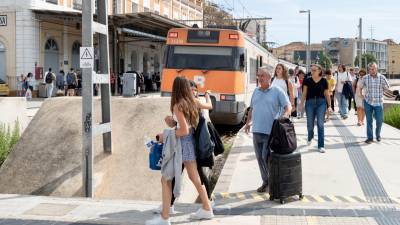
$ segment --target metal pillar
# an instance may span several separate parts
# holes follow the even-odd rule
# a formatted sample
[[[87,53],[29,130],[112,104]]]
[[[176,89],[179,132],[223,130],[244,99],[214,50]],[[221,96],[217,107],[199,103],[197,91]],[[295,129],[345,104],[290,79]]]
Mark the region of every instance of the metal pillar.
[[[307,72],[310,72],[311,58],[311,50],[310,33],[310,10],[308,10],[308,40],[307,57]]]
[[[359,67],[361,70],[362,66],[362,60],[363,48],[362,33],[362,18],[359,18],[359,45],[360,43],[359,52],[359,58],[358,56],[359,62]]]
[[[93,148],[94,144],[93,139],[95,135],[103,134],[103,141],[104,151],[108,153],[112,152],[111,127],[111,102],[110,83],[108,49],[108,33],[107,10],[107,2],[104,0],[98,0],[98,5],[97,9],[98,15],[98,22],[93,22],[94,4],[94,0],[82,0],[82,38],[83,46],[80,54],[82,73],[82,126],[83,130],[82,135],[83,160],[82,165],[83,190],[86,197],[93,197],[94,193],[93,186],[93,165],[94,153]],[[97,83],[101,84],[102,123],[93,126],[93,84]],[[93,48],[93,33],[100,33],[99,43],[100,59],[99,66],[100,75],[93,71],[94,61],[94,54],[89,55],[83,52]],[[89,59],[91,65],[82,66],[82,59]]]

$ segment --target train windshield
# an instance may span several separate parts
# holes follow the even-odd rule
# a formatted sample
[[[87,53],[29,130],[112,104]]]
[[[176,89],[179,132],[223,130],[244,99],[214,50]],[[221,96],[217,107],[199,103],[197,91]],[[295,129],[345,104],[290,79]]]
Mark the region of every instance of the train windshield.
[[[204,46],[169,46],[167,55],[166,64],[166,68],[181,69],[192,69],[211,70],[215,70],[236,71],[241,70],[240,65],[240,56],[244,52],[243,48],[235,47],[226,47]]]

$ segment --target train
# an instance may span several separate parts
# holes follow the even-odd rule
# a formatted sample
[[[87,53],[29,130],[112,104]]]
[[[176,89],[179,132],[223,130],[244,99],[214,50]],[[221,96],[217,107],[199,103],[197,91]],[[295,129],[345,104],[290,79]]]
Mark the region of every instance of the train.
[[[278,63],[282,63],[288,68],[294,68],[298,65],[276,58],[266,49],[239,29],[207,28],[173,28],[168,32],[162,72],[161,93],[162,96],[171,96],[172,87],[173,81],[176,76],[182,76],[194,81],[197,85],[200,94],[205,93],[206,90],[210,90],[213,109],[210,113],[210,117],[213,123],[225,125],[238,125],[245,122],[252,94],[257,85],[256,73],[260,67],[267,67],[272,71]]]

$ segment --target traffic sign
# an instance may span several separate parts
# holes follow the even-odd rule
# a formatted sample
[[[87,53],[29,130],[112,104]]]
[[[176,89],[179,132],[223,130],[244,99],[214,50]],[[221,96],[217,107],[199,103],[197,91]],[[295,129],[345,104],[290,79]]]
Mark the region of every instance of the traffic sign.
[[[93,68],[94,66],[94,51],[93,47],[80,47],[80,68]]]

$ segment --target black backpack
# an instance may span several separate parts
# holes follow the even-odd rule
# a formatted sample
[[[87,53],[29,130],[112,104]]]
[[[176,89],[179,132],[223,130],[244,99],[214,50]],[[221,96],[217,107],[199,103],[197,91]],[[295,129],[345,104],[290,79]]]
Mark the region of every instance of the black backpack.
[[[195,146],[196,158],[200,160],[209,158],[213,153],[215,145],[211,138],[210,132],[209,132],[206,120],[202,114],[200,114],[198,126],[197,127],[194,134],[195,140]]]
[[[277,154],[289,154],[293,152],[297,149],[297,142],[294,124],[293,124],[289,118],[282,118],[274,120],[271,132],[268,140],[269,146],[272,151]]]
[[[214,150],[214,155],[216,156],[220,154],[224,153],[225,150],[222,141],[218,132],[214,126],[211,122],[207,122],[208,129],[211,136],[211,139],[215,145]]]
[[[53,82],[53,78],[52,74],[53,76],[52,72],[48,72],[46,76],[45,81],[47,84],[51,84]]]

